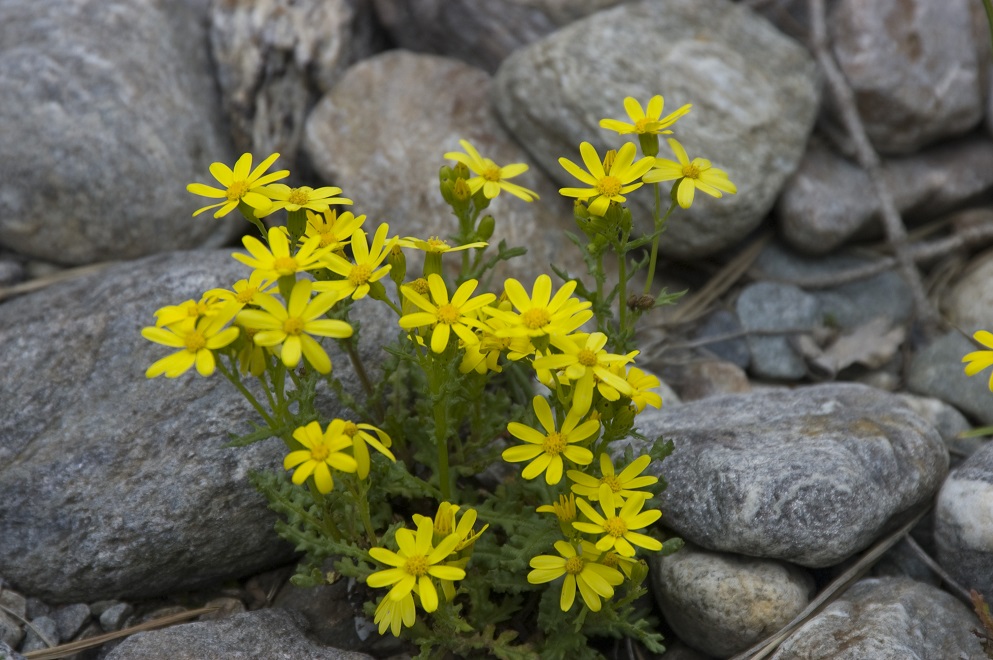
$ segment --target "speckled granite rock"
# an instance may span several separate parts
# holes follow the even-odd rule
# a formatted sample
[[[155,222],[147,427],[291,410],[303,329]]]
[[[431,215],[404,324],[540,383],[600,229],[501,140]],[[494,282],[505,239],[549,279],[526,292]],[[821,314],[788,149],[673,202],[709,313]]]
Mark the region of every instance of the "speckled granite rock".
[[[857,384],[833,384],[702,399],[669,410],[647,411],[638,418],[639,429],[651,439],[663,435],[675,443],[675,452],[664,462],[648,469],[665,476],[670,485],[660,498],[666,524],[687,540],[708,549],[785,560],[813,568],[832,565],[867,547],[895,516],[917,507],[934,495],[947,471],[948,453],[938,433],[894,395]],[[645,451],[639,441],[630,441],[636,453]]]

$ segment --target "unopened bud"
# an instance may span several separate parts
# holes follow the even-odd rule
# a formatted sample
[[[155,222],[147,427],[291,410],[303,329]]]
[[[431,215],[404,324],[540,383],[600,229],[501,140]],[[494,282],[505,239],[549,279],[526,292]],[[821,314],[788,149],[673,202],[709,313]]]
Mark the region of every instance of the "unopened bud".
[[[627,305],[629,309],[634,310],[645,311],[653,308],[655,304],[655,299],[652,295],[644,294],[641,295],[633,294],[627,299]]]
[[[460,177],[455,179],[452,191],[453,192],[453,196],[457,201],[465,203],[472,197],[472,192],[465,178]]]
[[[617,154],[617,150],[608,150],[604,156],[603,165],[605,172],[609,173],[612,166],[616,158]]]
[[[493,234],[495,227],[495,221],[492,215],[486,215],[481,219],[477,228],[477,233],[479,240],[486,241],[490,239]]]
[[[471,174],[468,167],[464,163],[458,162],[452,169],[453,175],[453,179],[459,178],[466,179],[470,178]]]
[[[391,267],[390,274],[391,279],[396,283],[398,287],[402,284],[406,274],[406,259],[400,244],[394,244],[389,253],[387,260]]]

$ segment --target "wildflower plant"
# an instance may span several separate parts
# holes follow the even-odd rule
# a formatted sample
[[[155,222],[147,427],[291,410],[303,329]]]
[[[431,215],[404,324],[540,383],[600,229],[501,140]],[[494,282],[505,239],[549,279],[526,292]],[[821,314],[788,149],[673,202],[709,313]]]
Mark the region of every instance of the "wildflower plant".
[[[223,200],[193,214],[218,207],[217,217],[237,208],[258,230],[233,257],[249,269],[241,281],[159,309],[142,336],[177,351],[154,362],[145,375],[177,378],[194,367],[202,377],[220,371],[257,412],[252,431],[232,440],[233,447],[278,438],[285,445],[284,471],[252,473],[251,479],[281,517],[276,530],[304,554],[293,583],[313,586],[345,577],[364,583],[369,595],[366,610],[382,634],[402,635],[421,647],[421,657],[599,658],[600,639],[628,637],[657,654],[665,650],[650,614],[637,608],[647,574],[646,556],[675,552],[683,543],[653,525],[662,517],[655,498],[667,484],[643,472],[672,452],[672,442],[656,437],[644,456],[620,451],[615,443],[636,436],[635,417],[648,406],[661,406],[657,378],[635,366],[634,328],[642,315],[679,297],[651,289],[660,236],[674,208],[691,205],[695,189],[711,195],[735,192],[726,174],[671,142],[677,161],[658,158],[658,135],[669,135],[690,105],[665,116],[660,95],[643,105],[629,97],[623,104],[632,123],[606,118],[602,126],[636,138],[601,156],[587,141],[578,146],[584,167],[562,157],[561,165],[584,185],[559,191],[573,199],[579,233],[569,237],[583,252],[590,280],[540,274],[533,282],[491,282],[496,265],[525,253],[522,248],[488,244],[497,221],[484,211],[503,191],[528,204],[538,195],[509,180],[527,172],[526,164],[497,165],[464,139],[439,172],[439,189],[457,222],[448,238],[391,235],[390,226],[333,207],[352,203],[338,187],[292,188],[277,182],[287,171],[267,172],[277,159],[275,153],[252,170],[253,155],[244,154],[232,168],[217,162],[209,169],[224,189],[191,183],[189,192]],[[361,329],[349,316],[354,305],[380,305],[393,320],[396,340],[383,348],[381,364],[365,365],[356,348]],[[648,186],[655,191],[654,233],[634,238],[627,196]],[[332,343],[347,357],[364,390],[359,397],[346,390],[330,357]],[[616,284],[607,291],[603,256],[608,250],[620,257]],[[647,265],[647,284],[642,295],[626,295],[630,278]],[[407,273],[406,251],[425,252],[422,272]],[[663,215],[659,183],[670,181],[670,206]],[[329,392],[338,403],[337,411],[325,410]],[[286,222],[266,228],[259,218],[280,219]],[[983,355],[974,369],[990,364]]]

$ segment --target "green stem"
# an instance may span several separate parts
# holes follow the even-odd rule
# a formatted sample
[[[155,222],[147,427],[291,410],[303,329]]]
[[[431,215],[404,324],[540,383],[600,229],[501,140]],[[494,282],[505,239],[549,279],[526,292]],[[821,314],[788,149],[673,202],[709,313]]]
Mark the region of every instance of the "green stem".
[[[365,531],[371,547],[378,547],[379,541],[371,521],[368,498],[368,485],[366,481],[359,479],[357,487],[353,485],[353,480],[349,478],[349,488],[358,503],[360,515]]]
[[[347,354],[367,396],[372,397],[374,393],[374,388],[365,369],[360,357],[351,338],[340,340],[339,343],[344,347]]]
[[[435,434],[435,439],[437,450],[438,481],[443,501],[451,501],[451,490],[449,478],[449,457],[447,440],[448,432],[447,402],[442,395],[446,375],[443,371],[443,360],[428,356],[424,359],[430,364],[426,365],[429,370],[429,382],[434,412]]]
[[[663,217],[659,217],[661,202],[659,187],[659,183],[654,184],[655,194],[655,209],[653,214],[654,224],[654,234],[644,293],[650,294],[652,284],[656,268],[658,250],[661,234],[664,232],[667,221],[676,206],[676,202],[673,201]]]
[[[989,25],[990,31],[990,35],[991,43],[993,43],[993,0],[983,0],[984,7],[987,17]]]
[[[250,391],[246,388],[237,375],[237,368],[232,365],[234,371],[230,373],[220,360],[216,360],[217,367],[221,372],[236,388],[260,415],[266,422],[271,429],[275,429],[277,425],[274,419],[269,415]]]
[[[313,479],[308,479],[307,484],[313,500],[322,512],[322,520],[326,530],[333,540],[341,542],[342,538],[342,534],[332,518],[331,512],[327,505],[327,501],[324,495],[319,492]]]
[[[626,292],[627,288],[627,245],[629,232],[625,231],[622,235],[621,240],[617,247],[617,252],[619,260],[619,298],[618,302],[619,310],[619,328],[622,334],[626,332],[627,328],[627,296]]]

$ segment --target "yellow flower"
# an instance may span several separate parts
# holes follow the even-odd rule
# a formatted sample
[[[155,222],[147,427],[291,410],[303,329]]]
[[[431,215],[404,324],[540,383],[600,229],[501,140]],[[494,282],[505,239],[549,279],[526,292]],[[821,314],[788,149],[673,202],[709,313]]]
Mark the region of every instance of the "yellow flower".
[[[249,373],[258,378],[265,370],[267,363],[266,350],[273,350],[267,349],[255,343],[254,336],[258,333],[257,329],[246,328],[241,325],[241,332],[242,342],[241,346],[238,350],[237,357],[241,374]]]
[[[231,290],[218,288],[207,291],[204,296],[211,295],[223,301],[234,301],[242,307],[249,304],[254,304],[258,294],[270,291],[275,284],[275,280],[266,280],[261,271],[253,271],[248,279],[243,279],[236,282]]]
[[[387,241],[386,236],[389,230],[388,224],[382,223],[376,231],[371,247],[363,230],[357,229],[352,236],[351,245],[354,260],[353,264],[336,253],[326,253],[323,258],[325,266],[345,279],[317,282],[314,289],[321,291],[339,291],[344,296],[350,295],[356,300],[365,297],[370,289],[370,284],[386,276],[390,269],[390,265],[380,266],[390,253],[393,246],[399,239],[395,237]]]
[[[525,172],[530,168],[525,164],[513,164],[502,167],[497,166],[492,160],[481,157],[477,150],[465,139],[458,142],[467,153],[451,152],[444,154],[444,158],[458,161],[467,166],[476,176],[468,179],[467,183],[472,194],[482,189],[484,196],[488,199],[493,199],[503,190],[527,202],[538,199],[538,193],[506,181]]]
[[[623,102],[626,111],[633,124],[607,118],[600,120],[600,126],[605,129],[614,131],[622,135],[629,134],[669,134],[673,132],[665,129],[673,124],[681,117],[688,113],[692,107],[691,103],[684,105],[674,112],[663,118],[661,116],[665,102],[661,95],[655,95],[648,102],[647,109],[643,109],[640,103],[634,97],[626,97]]]
[[[497,337],[509,337],[520,336],[539,337],[551,334],[567,334],[575,330],[593,316],[590,301],[581,301],[571,297],[577,286],[577,281],[566,281],[552,298],[551,291],[551,278],[543,273],[536,278],[530,298],[519,281],[512,278],[505,280],[504,286],[506,294],[516,309],[517,313],[510,312],[495,308],[488,308],[487,313],[502,320],[507,324],[505,328],[495,330]]]
[[[329,252],[340,253],[348,245],[354,232],[362,226],[366,219],[365,215],[355,216],[350,212],[345,212],[339,215],[336,210],[332,209],[320,214],[321,215],[307,211],[308,224],[304,234],[300,239],[302,243],[316,236],[320,238],[319,248],[327,248]]]
[[[206,377],[211,375],[216,369],[216,362],[212,351],[228,345],[238,337],[239,331],[237,327],[223,328],[238,312],[238,306],[229,304],[213,316],[187,319],[164,327],[147,327],[142,329],[141,334],[147,340],[180,350],[153,363],[146,371],[145,376],[150,379],[164,374],[167,378],[174,378],[184,373],[195,364],[199,374]]]
[[[734,194],[738,191],[724,171],[713,167],[708,159],[696,158],[690,161],[685,150],[679,142],[670,138],[668,142],[679,162],[661,158],[655,158],[655,168],[643,176],[643,181],[647,183],[676,180],[677,201],[682,208],[689,208],[693,202],[695,189],[717,198],[722,198],[722,192]]]
[[[194,320],[216,314],[224,305],[224,301],[212,291],[207,291],[203,295],[198,302],[191,299],[179,304],[162,307],[154,312],[156,319],[156,327],[169,326],[190,319]]]
[[[395,457],[388,448],[392,445],[392,441],[388,434],[374,426],[363,423],[358,424],[342,419],[334,419],[329,427],[329,433],[346,436],[352,444],[354,456],[358,464],[357,476],[364,480],[369,474],[371,462],[368,446],[372,447],[392,461],[396,461]]]
[[[262,193],[261,188],[267,184],[274,182],[289,175],[289,170],[281,170],[263,176],[264,172],[278,159],[279,153],[272,154],[253,170],[251,169],[252,157],[251,153],[245,153],[238,159],[233,170],[223,163],[217,162],[210,164],[210,172],[225,189],[220,189],[200,183],[187,184],[187,190],[191,193],[210,198],[221,198],[225,200],[199,209],[193,213],[194,217],[209,209],[220,207],[213,217],[218,218],[235,209],[241,200],[254,209],[268,209],[271,203],[270,199]]]
[[[424,240],[413,237],[405,237],[398,242],[401,247],[411,248],[421,250],[428,253],[439,254],[455,251],[461,251],[472,248],[478,248],[487,247],[489,243],[483,242],[475,242],[453,247],[449,245],[446,241],[436,236],[432,236],[428,240]]]
[[[542,505],[537,508],[535,512],[554,513],[560,522],[569,524],[576,520],[577,515],[576,510],[576,500],[573,492],[566,495],[560,495],[558,501],[550,505]],[[571,474],[576,471],[568,471]]]
[[[569,411],[560,429],[556,429],[550,406],[545,398],[539,395],[533,398],[533,407],[539,422],[544,429],[544,433],[520,423],[511,421],[508,425],[508,431],[515,437],[527,443],[503,450],[502,458],[509,462],[532,461],[521,473],[524,478],[530,480],[545,472],[546,483],[553,485],[560,482],[563,472],[563,456],[574,464],[587,465],[593,461],[593,454],[588,448],[576,446],[577,443],[587,440],[599,431],[600,425],[598,421],[588,420],[579,425],[582,414],[573,409]]]
[[[993,365],[993,350],[977,350],[969,353],[962,358],[962,363],[968,363],[965,367],[965,374],[970,377]],[[972,337],[980,344],[985,346],[989,349],[993,349],[993,333],[985,330],[979,330]],[[993,373],[991,376],[987,387],[993,392]]]
[[[353,334],[353,328],[345,321],[321,318],[341,297],[332,291],[310,298],[312,283],[308,280],[300,280],[294,284],[287,307],[269,294],[258,294],[255,302],[263,309],[242,311],[238,316],[239,324],[259,330],[254,337],[254,342],[261,346],[274,346],[281,343],[280,358],[287,367],[296,367],[302,356],[320,373],[330,373],[332,367],[330,358],[324,349],[311,335],[339,338],[347,338]]]
[[[543,555],[532,558],[529,565],[534,569],[528,575],[528,582],[532,584],[540,584],[549,582],[565,575],[560,598],[561,611],[568,611],[574,603],[577,586],[584,602],[591,611],[598,612],[601,608],[601,598],[610,599],[614,594],[613,587],[621,584],[624,578],[620,572],[597,562],[597,553],[588,551],[585,545],[582,549],[582,555],[578,554],[574,546],[566,541],[557,541],[554,545],[560,556]]]
[[[263,279],[273,280],[299,272],[319,269],[323,266],[319,259],[325,250],[319,248],[319,239],[311,239],[301,247],[296,254],[291,255],[288,237],[281,227],[273,227],[268,230],[269,248],[252,236],[243,237],[243,243],[251,255],[232,253],[233,258],[257,271]]]
[[[442,501],[433,520],[433,543],[439,543],[450,535],[455,535],[458,539],[458,543],[452,551],[456,558],[444,564],[463,569],[467,566],[473,545],[476,541],[489,526],[485,525],[477,533],[473,527],[477,518],[477,512],[473,509],[468,509],[458,520],[456,516],[461,507]],[[455,596],[455,589],[453,581],[438,578],[447,601],[453,600]],[[415,525],[420,524],[420,520],[425,517],[414,513],[413,518]]]
[[[382,636],[388,628],[394,636],[398,638],[403,626],[412,627],[415,622],[415,606],[412,594],[407,594],[399,600],[393,600],[388,595],[383,597],[377,606],[374,617],[374,621],[379,627],[379,632]],[[417,591],[416,586],[413,591]]]
[[[625,364],[615,364],[610,368],[615,374],[622,375],[630,386],[632,391],[628,394],[640,414],[648,404],[659,409],[662,405],[662,397],[654,390],[660,386],[660,381],[656,376],[646,373],[637,367],[631,366],[627,368],[625,374]]]
[[[635,493],[625,501],[619,512],[615,506],[616,500],[610,486],[605,483],[599,487],[599,501],[604,514],[600,514],[582,499],[577,500],[577,507],[591,522],[574,522],[573,527],[582,533],[603,534],[602,538],[596,543],[596,548],[602,552],[614,549],[623,557],[632,557],[636,554],[633,544],[651,551],[661,550],[662,546],[661,542],[649,536],[637,532],[658,520],[663,513],[658,510],[641,511],[648,497],[645,493]]]
[[[387,597],[395,601],[400,601],[409,596],[416,586],[424,610],[429,613],[436,610],[439,602],[436,588],[431,578],[453,581],[463,579],[466,573],[463,569],[441,564],[451,553],[459,542],[455,533],[447,537],[436,546],[432,544],[433,528],[431,519],[424,517],[418,521],[416,534],[408,529],[399,529],[395,535],[399,552],[393,552],[384,548],[370,548],[369,553],[376,561],[391,567],[371,574],[367,579],[369,587],[378,588],[393,585]]]
[[[592,404],[592,394],[595,381],[599,383],[599,391],[608,400],[619,400],[619,393],[627,395],[631,394],[631,386],[622,378],[609,370],[613,364],[629,362],[630,357],[607,353],[603,348],[607,340],[606,334],[595,332],[587,335],[572,336],[552,335],[551,344],[563,352],[536,358],[533,363],[534,368],[552,370],[565,369],[565,375],[573,384],[572,406],[581,414],[588,412]]]
[[[580,146],[580,152],[584,163],[589,171],[585,171],[573,162],[563,157],[558,158],[560,165],[576,178],[591,187],[587,188],[562,188],[559,192],[564,196],[591,200],[588,208],[590,215],[603,216],[606,212],[611,201],[622,203],[626,201],[624,195],[642,186],[643,182],[632,183],[643,176],[656,161],[650,157],[644,157],[635,162],[636,149],[633,143],[626,143],[619,149],[615,158],[608,171],[604,171],[604,166],[594,147],[589,142],[583,142]]]
[[[309,476],[313,475],[318,492],[325,494],[330,493],[334,485],[329,466],[343,472],[356,472],[357,464],[353,457],[339,451],[352,445],[346,437],[332,435],[330,425],[327,431],[322,433],[319,423],[315,421],[294,430],[292,437],[305,448],[291,452],[284,458],[284,470],[295,469],[292,479],[293,484],[301,485]]]
[[[485,327],[480,328],[479,342],[465,345],[465,353],[460,368],[460,373],[467,373],[474,370],[480,374],[485,374],[488,370],[498,373],[502,371],[499,361],[500,356],[506,353],[508,359],[515,361],[533,354],[535,349],[526,335],[515,337],[503,337],[497,336],[496,331],[508,327],[506,321],[493,317],[485,320]]]
[[[427,278],[429,289],[434,302],[418,294],[413,288],[406,286],[402,287],[403,295],[423,311],[410,313],[399,318],[399,326],[407,330],[428,325],[433,326],[430,344],[434,353],[442,353],[447,348],[452,331],[467,344],[476,344],[479,340],[470,328],[484,326],[481,322],[469,314],[491,302],[497,297],[490,292],[470,299],[479,282],[473,278],[461,284],[450,300],[446,285],[441,275],[430,273]]]
[[[599,455],[602,478],[598,479],[577,470],[571,470],[567,472],[568,478],[573,481],[572,492],[594,501],[599,501],[599,489],[602,484],[607,484],[615,496],[625,500],[635,495],[641,495],[645,493],[637,490],[658,482],[658,478],[653,476],[640,476],[641,472],[650,464],[651,460],[649,456],[645,455],[639,457],[622,470],[620,474],[616,474],[611,460],[606,452]]]
[[[303,208],[315,211],[327,211],[330,204],[353,204],[352,200],[335,196],[343,191],[336,187],[323,187],[316,189],[306,186],[291,188],[284,184],[276,183],[265,187],[261,192],[274,201],[268,208],[256,209],[255,214],[257,218],[265,217],[281,209],[285,209],[290,212],[298,211]]]

